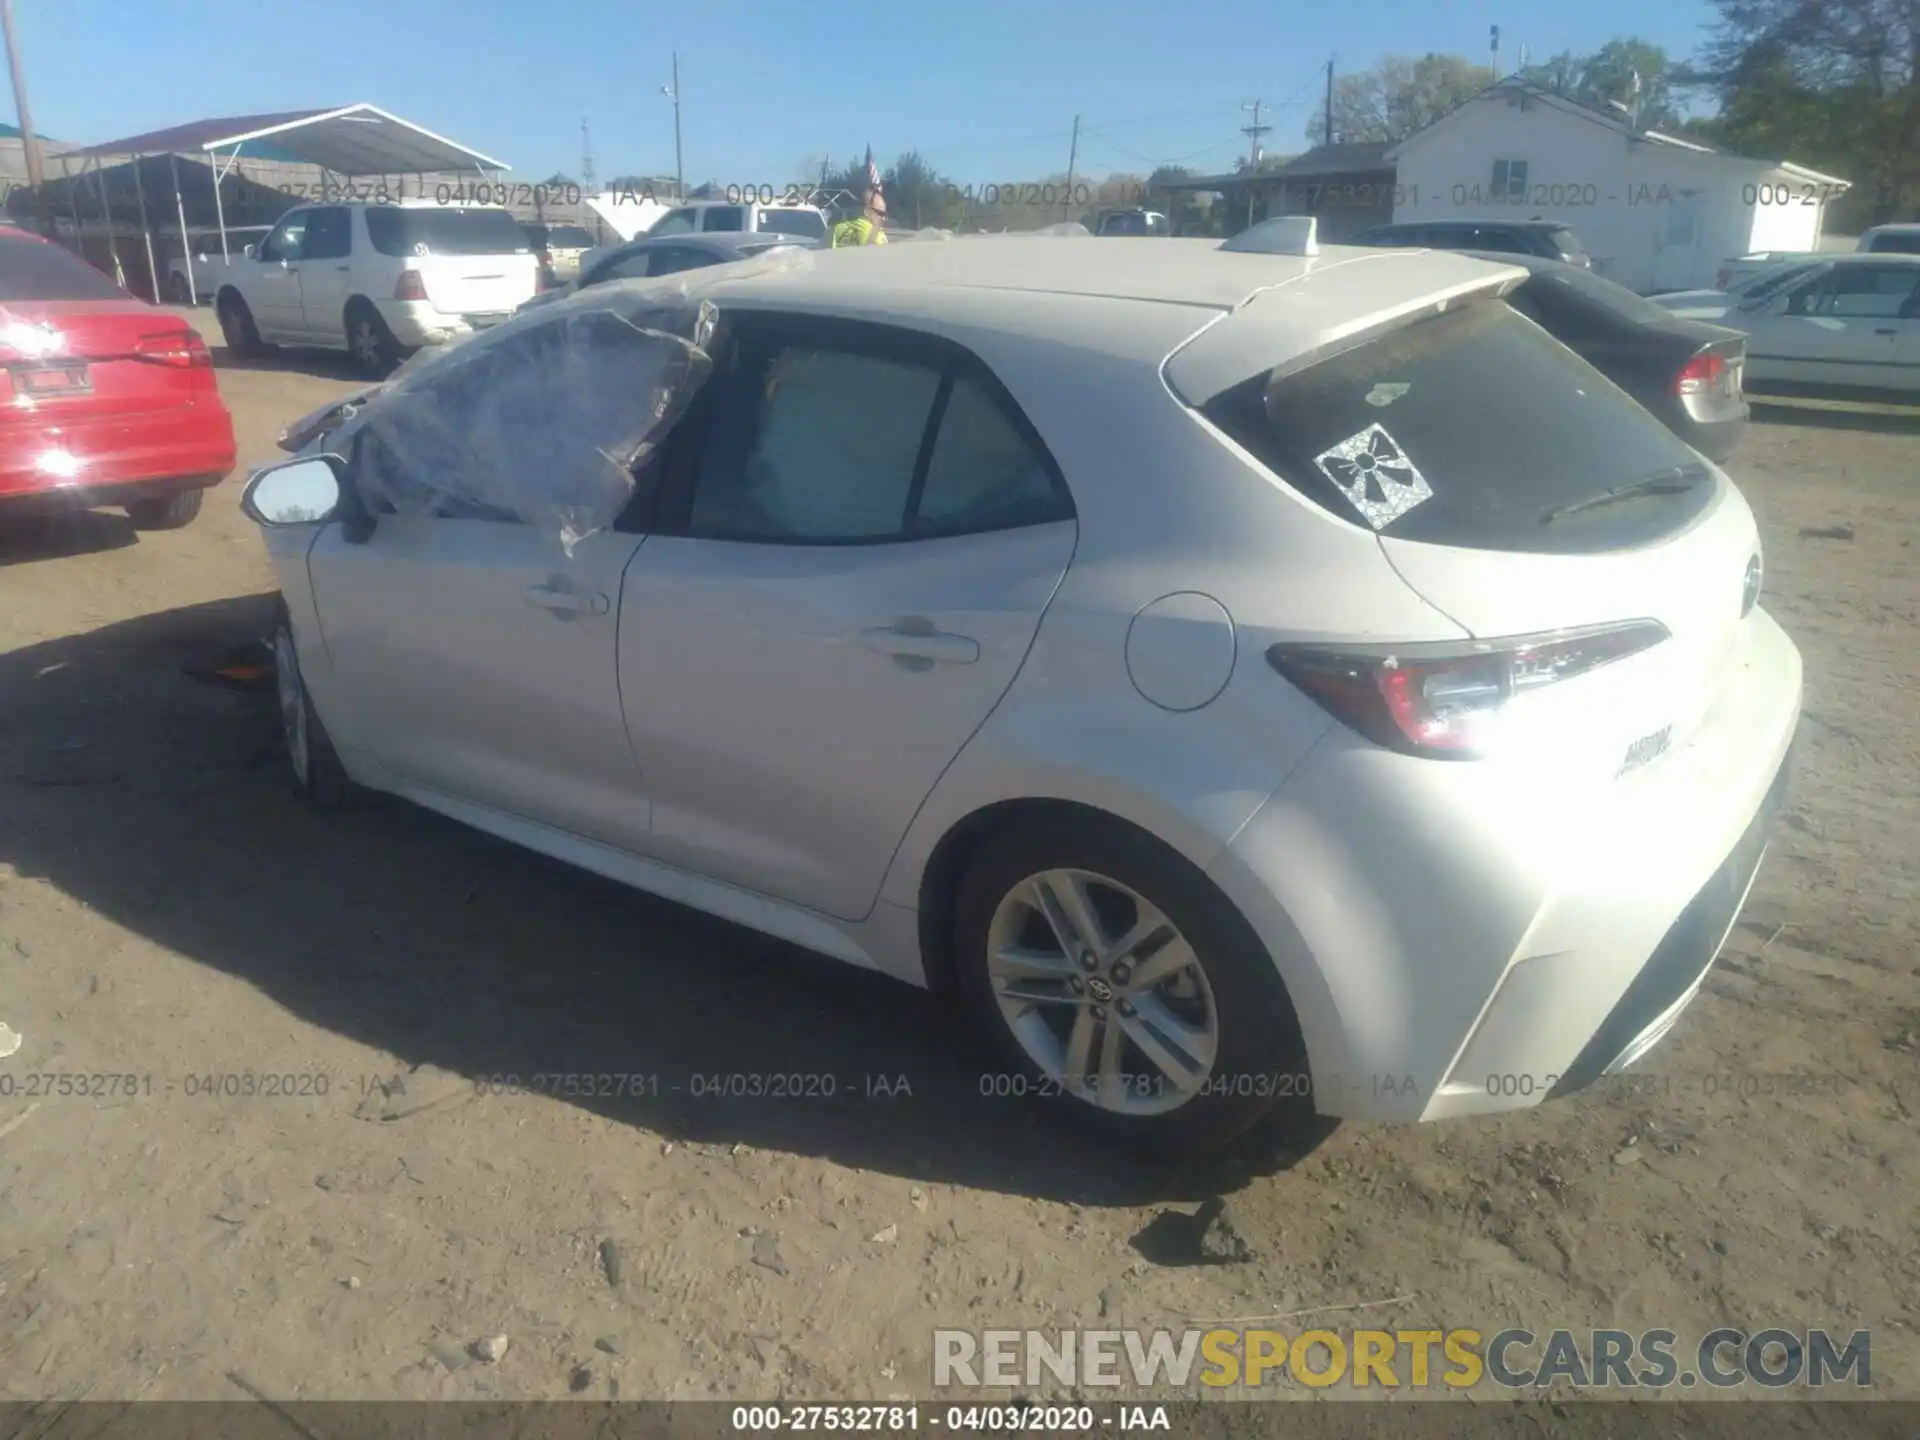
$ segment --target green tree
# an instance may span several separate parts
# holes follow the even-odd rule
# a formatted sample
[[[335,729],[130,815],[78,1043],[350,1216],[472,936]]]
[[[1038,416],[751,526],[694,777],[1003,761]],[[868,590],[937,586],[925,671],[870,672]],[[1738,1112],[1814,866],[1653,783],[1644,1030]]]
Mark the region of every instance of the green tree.
[[[1789,158],[1853,181],[1856,189],[1840,204],[1832,221],[1837,228],[1874,224],[1907,216],[1920,199],[1920,7],[1908,0],[1713,0],[1720,16],[1715,34],[1689,78],[1711,85],[1719,96],[1721,110],[1709,127],[1718,144],[1767,158]]]
[[[1307,138],[1311,144],[1398,141],[1420,131],[1492,83],[1491,70],[1458,56],[1430,53],[1415,59],[1403,56],[1387,56],[1369,70],[1335,77],[1332,137],[1327,136],[1325,115],[1317,111],[1307,127]]]
[[[1679,71],[1662,47],[1631,37],[1612,40],[1589,56],[1562,51],[1542,63],[1528,66],[1518,73],[1523,80],[1590,105],[1603,108],[1614,102],[1632,108],[1637,98],[1640,127],[1669,129],[1682,123],[1676,95]]]

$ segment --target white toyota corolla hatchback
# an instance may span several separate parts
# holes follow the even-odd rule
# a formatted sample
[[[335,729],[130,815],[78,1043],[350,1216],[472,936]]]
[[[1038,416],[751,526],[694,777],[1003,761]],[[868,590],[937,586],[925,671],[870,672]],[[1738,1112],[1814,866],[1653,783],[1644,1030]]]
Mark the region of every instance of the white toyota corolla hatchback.
[[[1010,1090],[1056,1094],[1088,1120],[1174,1147],[1219,1142],[1284,1100],[1333,1116],[1412,1121],[1523,1107],[1629,1065],[1665,1033],[1700,986],[1754,879],[1780,801],[1802,693],[1800,655],[1763,608],[1756,522],[1729,479],[1499,297],[1525,272],[1452,254],[1377,249],[1251,254],[1212,242],[994,238],[819,254],[718,279],[609,285],[533,313],[410,371],[297,457],[256,474],[244,500],[275,560],[286,606],[275,644],[295,784],[320,804],[382,790],[613,878],[952,997],[1005,1043]]]

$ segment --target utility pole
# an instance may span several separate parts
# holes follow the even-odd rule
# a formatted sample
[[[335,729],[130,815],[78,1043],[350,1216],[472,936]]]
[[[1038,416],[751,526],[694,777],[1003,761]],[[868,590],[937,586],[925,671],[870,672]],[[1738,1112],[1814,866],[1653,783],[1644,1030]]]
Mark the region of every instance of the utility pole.
[[[1073,123],[1066,188],[1067,194],[1063,202],[1063,217],[1071,213],[1071,207],[1075,170],[1077,159],[1077,142],[1081,119],[1080,115],[1075,115]]]
[[[671,98],[674,110],[677,200],[684,203],[686,195],[681,139],[681,111],[680,88],[678,80],[677,51],[672,58],[672,84],[662,89],[662,93]]]
[[[53,227],[44,186],[45,178],[42,156],[31,119],[27,95],[22,76],[22,65],[13,20],[12,0],[0,0],[0,26],[3,30],[29,183],[35,194],[35,204],[40,233],[47,238],[53,238]]]
[[[582,140],[581,183],[583,194],[597,194],[595,170],[588,121],[583,117],[580,128]]]
[[[1326,66],[1325,105],[1325,130],[1324,143],[1328,145],[1335,143],[1334,128],[1334,89],[1335,57],[1330,56]]]
[[[1241,128],[1241,133],[1250,136],[1250,167],[1257,167],[1262,157],[1262,150],[1258,140],[1260,136],[1270,131],[1273,127],[1260,124],[1260,115],[1263,108],[1263,101],[1257,99],[1249,103],[1243,103],[1241,107],[1243,111],[1250,112],[1253,118],[1251,124]]]

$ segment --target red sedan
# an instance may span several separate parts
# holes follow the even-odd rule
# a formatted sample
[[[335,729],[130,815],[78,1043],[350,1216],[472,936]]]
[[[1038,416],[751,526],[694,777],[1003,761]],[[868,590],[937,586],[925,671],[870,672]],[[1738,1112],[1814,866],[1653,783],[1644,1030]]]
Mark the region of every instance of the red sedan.
[[[198,515],[205,488],[224,480],[237,465],[232,420],[218,392],[208,350],[198,334],[183,321],[128,293],[65,249],[28,231],[0,228],[0,362],[7,376],[0,394],[0,517],[29,508],[121,506],[140,528],[176,528]]]

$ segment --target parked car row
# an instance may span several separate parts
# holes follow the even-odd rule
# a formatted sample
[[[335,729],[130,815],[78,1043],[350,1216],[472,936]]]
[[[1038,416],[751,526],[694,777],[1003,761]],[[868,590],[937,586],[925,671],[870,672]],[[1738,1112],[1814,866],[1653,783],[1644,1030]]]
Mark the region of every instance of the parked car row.
[[[1279,1106],[1404,1122],[1515,1108],[1572,1092],[1644,1055],[1696,994],[1751,885],[1781,801],[1800,704],[1800,656],[1762,607],[1760,537],[1746,501],[1685,436],[1715,443],[1738,407],[1737,337],[1622,302],[1604,283],[1555,259],[1316,247],[1310,233],[1290,251],[1167,239],[1153,260],[1108,239],[1013,237],[823,252],[804,264],[688,274],[671,289],[599,275],[462,345],[467,364],[429,363],[293,440],[303,452],[254,476],[242,504],[263,532],[285,600],[272,642],[293,788],[322,809],[383,790],[588,869],[942,994],[996,1039],[1022,1084],[1094,1125],[1161,1148],[1216,1145]],[[639,241],[628,257],[652,267],[696,231]]]

